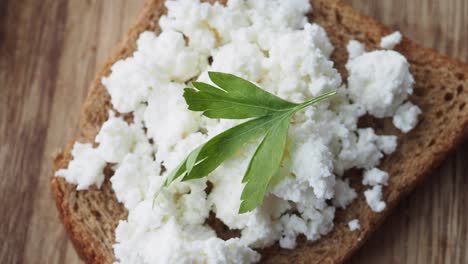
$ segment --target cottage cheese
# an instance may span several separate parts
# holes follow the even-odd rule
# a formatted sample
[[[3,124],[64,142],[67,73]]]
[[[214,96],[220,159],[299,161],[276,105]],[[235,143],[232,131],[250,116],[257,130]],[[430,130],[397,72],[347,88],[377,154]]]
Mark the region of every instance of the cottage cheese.
[[[69,164],[68,169],[61,169],[57,171],[56,176],[63,177],[69,182],[77,185],[77,190],[83,190],[88,188],[92,185],[95,185],[99,188],[102,184],[104,180],[104,175],[103,171],[106,164],[105,160],[100,156],[98,151],[90,144],[84,144],[76,142],[73,147],[71,153],[74,158]]]
[[[116,230],[115,255],[118,263],[251,263],[259,261],[260,255],[253,249],[269,246],[277,242],[282,248],[295,248],[297,235],[304,235],[309,241],[317,240],[332,230],[335,210],[346,208],[358,195],[343,175],[346,170],[356,168],[365,169],[363,182],[373,187],[363,193],[372,210],[381,211],[386,207],[382,197],[382,186],[388,182],[388,174],[376,169],[382,157],[395,151],[398,139],[391,135],[377,135],[372,128],[357,128],[358,119],[367,113],[379,117],[395,116],[395,125],[404,131],[416,124],[417,117],[415,105],[402,104],[412,92],[413,81],[406,59],[395,51],[366,51],[364,45],[356,41],[348,45],[350,59],[346,66],[349,72],[347,88],[330,58],[333,48],[323,28],[307,20],[306,13],[311,11],[309,0],[280,1],[276,0],[230,0],[226,5],[201,3],[197,0],[166,1],[168,13],[160,19],[161,33],[145,32],[140,35],[135,52],[129,57],[113,64],[110,75],[101,80],[111,97],[114,109],[120,113],[133,113],[133,122],[129,124],[112,111],[96,137],[96,145],[76,143],[72,152],[73,158],[68,168],[58,171],[57,175],[76,185],[78,190],[85,189],[94,184],[99,187],[104,179],[103,168],[110,163],[114,172],[111,182],[117,198],[129,211],[128,218],[120,222]],[[207,71],[220,71],[235,74],[256,83],[264,89],[288,100],[299,102],[331,90],[338,90],[338,96],[296,113],[291,123],[285,155],[280,168],[266,195],[264,203],[250,213],[237,214],[243,185],[241,180],[256,146],[255,141],[219,167],[206,178],[184,182],[177,181],[166,188],[162,187],[165,178],[192,150],[214,136],[243,121],[210,119],[188,110],[182,94],[188,80],[210,82]],[[223,240],[205,222],[211,212],[229,228],[240,230],[240,237]],[[350,228],[355,230],[360,224],[352,221]],[[205,192],[209,182],[212,187],[210,193]]]
[[[360,223],[358,219],[354,219],[348,222],[348,228],[351,230],[349,231],[354,231],[359,229],[361,228]]]
[[[384,49],[392,49],[401,42],[402,38],[401,32],[397,31],[393,33],[382,38],[380,42],[380,47]]]
[[[410,102],[406,102],[406,103],[398,107],[395,114],[393,118],[393,122],[394,126],[401,130],[402,132],[406,133],[410,131],[416,126],[418,121],[418,117],[422,112],[420,108]]]
[[[339,179],[337,179],[334,187],[335,189],[335,195],[333,198],[333,204],[335,207],[339,207],[343,209],[344,209],[357,197],[357,193],[354,189],[350,187],[348,181],[344,181]]]
[[[366,201],[369,205],[373,212],[380,212],[384,210],[386,206],[386,204],[382,199],[382,185],[376,185],[372,187],[372,188],[365,191],[364,194]]]
[[[362,182],[364,185],[368,185],[373,186],[380,184],[381,185],[387,185],[389,177],[388,173],[377,168],[373,168],[364,172],[364,176]]]
[[[389,50],[387,51],[380,50],[365,53],[350,60],[346,65],[350,75],[348,79],[348,86],[351,98],[355,102],[364,106],[365,110],[370,114],[380,118],[393,115],[399,105],[412,93],[414,80],[409,70],[409,64],[405,57],[394,51]]]
[[[121,163],[128,153],[135,153],[141,155],[148,155],[153,152],[151,144],[150,144],[142,127],[137,123],[135,123],[130,125],[121,118],[116,116],[112,111],[109,114],[109,118],[102,126],[100,131],[96,137],[95,141],[100,144],[97,150],[102,158],[109,163]]]
[[[359,56],[360,56],[366,52],[365,50],[365,46],[361,43],[360,42],[355,40],[352,40],[348,42],[347,47],[348,57],[351,59],[355,58]]]

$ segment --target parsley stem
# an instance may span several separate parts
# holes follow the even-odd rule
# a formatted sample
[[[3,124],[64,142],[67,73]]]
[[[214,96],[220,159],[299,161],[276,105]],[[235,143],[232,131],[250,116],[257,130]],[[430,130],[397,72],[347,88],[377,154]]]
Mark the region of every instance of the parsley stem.
[[[310,100],[300,104],[297,108],[297,110],[303,109],[304,108],[321,101],[333,96],[337,94],[337,92],[335,91],[331,91],[326,93],[325,93]]]

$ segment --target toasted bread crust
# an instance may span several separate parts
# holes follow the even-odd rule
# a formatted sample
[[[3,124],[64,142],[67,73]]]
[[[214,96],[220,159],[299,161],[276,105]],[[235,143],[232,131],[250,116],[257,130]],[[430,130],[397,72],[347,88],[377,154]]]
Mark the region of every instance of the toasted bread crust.
[[[377,126],[377,131],[398,135],[399,139],[399,146],[396,152],[383,160],[381,167],[389,172],[391,176],[389,187],[385,189],[384,197],[387,202],[387,209],[382,213],[372,213],[361,195],[348,209],[337,211],[334,230],[316,243],[301,241],[295,250],[281,249],[277,246],[261,250],[263,256],[262,261],[266,263],[341,263],[357,250],[385,218],[398,202],[422,180],[426,174],[436,167],[451,150],[468,135],[468,93],[468,66],[451,58],[440,55],[431,49],[423,48],[405,38],[396,49],[407,57],[411,65],[411,70],[416,79],[415,92],[411,99],[423,109],[422,118],[417,128],[408,134],[403,134],[393,128],[389,121],[379,122],[369,121]],[[77,192],[75,186],[66,183],[62,178],[52,177],[52,192],[62,221],[80,257],[88,263],[112,263],[114,259],[112,249],[114,241],[114,231],[119,219],[124,219],[127,213],[122,205],[118,203],[107,178],[101,190],[92,189],[84,191]],[[117,61],[130,55],[134,50],[139,33],[145,30],[157,31],[157,21],[159,16],[164,13],[163,0],[147,0],[138,21],[128,32],[114,53],[99,71],[91,86],[82,110],[80,124],[80,142],[92,142],[100,127],[107,118],[107,112],[111,107],[110,98],[101,82],[101,78],[109,74],[111,65]],[[356,39],[366,44],[369,49],[377,48],[380,37],[391,32],[388,28],[370,18],[359,14],[347,4],[339,0],[313,0],[313,20],[325,28],[336,49],[332,57],[342,75],[346,76],[344,65],[347,59],[345,47],[348,39]],[[72,142],[54,160],[54,174],[58,169],[67,167],[71,157]],[[361,228],[358,232],[349,232],[345,223],[354,218],[360,218]],[[351,175],[351,185],[361,191],[358,177]]]

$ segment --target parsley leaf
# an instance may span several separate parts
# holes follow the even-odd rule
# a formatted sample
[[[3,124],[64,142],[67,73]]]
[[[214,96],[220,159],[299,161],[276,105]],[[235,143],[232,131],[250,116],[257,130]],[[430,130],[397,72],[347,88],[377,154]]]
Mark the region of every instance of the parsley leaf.
[[[282,114],[280,119],[270,128],[255,152],[246,171],[243,181],[246,184],[241,195],[241,203],[239,213],[244,213],[252,210],[262,202],[268,186],[271,179],[278,169],[285,149],[290,119],[294,112],[288,112],[287,114]]]
[[[184,97],[190,110],[197,111],[202,111],[204,115],[210,118],[241,119],[252,118],[219,134],[191,152],[187,157],[168,177],[165,182],[165,187],[180,177],[183,181],[201,178],[206,176],[213,171],[225,161],[235,155],[242,147],[260,137],[264,136],[252,158],[242,181],[245,185],[240,198],[242,202],[238,213],[243,213],[251,211],[261,204],[272,178],[277,172],[285,150],[290,120],[295,113],[304,108],[336,94],[336,92],[329,92],[300,104],[289,102],[265,91],[248,81],[230,74],[215,72],[209,72],[209,77],[219,88],[206,83],[196,82],[192,83],[194,88],[185,88]]]
[[[299,105],[285,100],[276,96],[261,89],[254,84],[243,79],[230,74],[215,72],[210,72],[209,77],[219,88],[205,83],[197,82],[192,82],[193,88],[186,88],[184,92],[184,97],[189,107],[189,110],[196,111],[203,111],[204,115],[210,118],[237,119],[242,119],[263,116],[273,112],[286,111]]]
[[[200,178],[205,176],[214,170],[223,162],[235,154],[244,146],[255,139],[265,134],[266,131],[277,122],[278,116],[276,115],[269,115],[257,118],[231,128],[219,134],[211,139],[200,147],[192,151],[177,169],[166,179],[166,185],[178,178],[182,176],[182,180],[187,180]]]

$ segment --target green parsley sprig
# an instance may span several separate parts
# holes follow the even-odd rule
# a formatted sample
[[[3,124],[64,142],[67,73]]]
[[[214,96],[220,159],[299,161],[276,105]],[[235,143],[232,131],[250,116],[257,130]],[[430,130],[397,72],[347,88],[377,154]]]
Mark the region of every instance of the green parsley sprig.
[[[264,136],[252,157],[242,181],[245,185],[240,198],[241,202],[239,213],[243,213],[251,211],[261,204],[273,176],[279,168],[282,157],[285,150],[286,142],[290,120],[297,111],[335,95],[335,91],[326,93],[300,104],[287,101],[260,88],[248,81],[230,74],[215,72],[209,72],[209,78],[217,87],[201,82],[192,82],[193,87],[184,89],[184,97],[188,105],[188,109],[194,111],[200,111],[209,118],[224,119],[251,119],[219,134],[191,152],[186,158],[169,176],[165,182],[165,187],[179,177],[184,181],[205,177],[247,144],[258,138]]]

